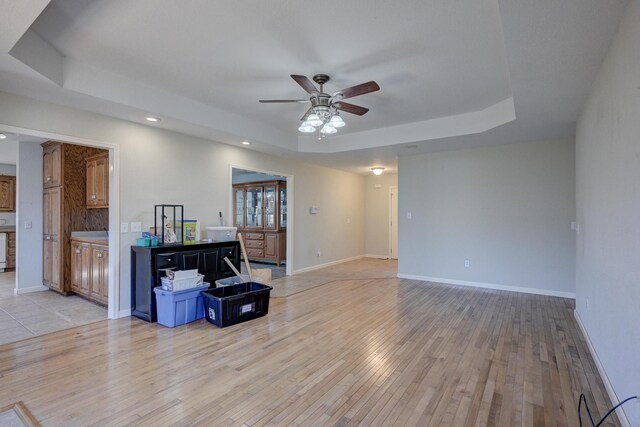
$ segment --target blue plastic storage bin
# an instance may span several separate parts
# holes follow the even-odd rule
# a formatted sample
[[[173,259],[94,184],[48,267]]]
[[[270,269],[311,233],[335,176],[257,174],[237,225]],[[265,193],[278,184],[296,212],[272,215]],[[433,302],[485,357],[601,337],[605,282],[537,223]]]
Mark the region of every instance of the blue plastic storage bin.
[[[162,326],[173,327],[185,324],[200,319],[204,317],[204,306],[201,291],[208,289],[209,283],[203,283],[195,288],[172,292],[164,290],[160,287],[155,287],[154,291],[156,295],[157,315],[157,320]]]

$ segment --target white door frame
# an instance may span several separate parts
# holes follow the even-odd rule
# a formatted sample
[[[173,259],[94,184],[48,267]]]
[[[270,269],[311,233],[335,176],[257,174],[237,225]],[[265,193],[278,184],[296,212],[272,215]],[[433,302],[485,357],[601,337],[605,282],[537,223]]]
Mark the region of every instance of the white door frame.
[[[289,276],[293,274],[294,253],[293,249],[294,219],[293,211],[294,213],[294,176],[283,172],[266,170],[250,166],[234,164],[230,164],[229,171],[229,206],[230,206],[228,218],[234,218],[233,193],[233,168],[252,171],[271,175],[284,176],[287,180],[287,227],[286,240],[287,244],[286,253],[286,275]],[[230,225],[234,224],[232,219]]]
[[[108,319],[130,316],[130,310],[120,310],[120,251],[119,214],[120,208],[119,203],[120,199],[119,188],[119,146],[113,143],[48,132],[2,124],[2,128],[8,132],[32,136],[80,145],[109,149],[109,169],[110,173],[109,188],[109,261]],[[16,223],[20,224],[18,217]]]
[[[396,230],[398,230],[398,219],[396,216],[396,223],[395,225],[391,223],[392,215],[392,211],[393,207],[391,202],[392,198],[393,190],[396,190],[396,199],[395,201],[397,207],[398,203],[398,199],[397,194],[398,186],[389,186],[389,202],[390,200],[389,207],[389,240],[388,259],[394,259],[392,255],[395,255],[395,259],[398,259],[398,254],[392,254],[392,245],[393,227],[395,226]],[[396,238],[398,234],[396,231]]]

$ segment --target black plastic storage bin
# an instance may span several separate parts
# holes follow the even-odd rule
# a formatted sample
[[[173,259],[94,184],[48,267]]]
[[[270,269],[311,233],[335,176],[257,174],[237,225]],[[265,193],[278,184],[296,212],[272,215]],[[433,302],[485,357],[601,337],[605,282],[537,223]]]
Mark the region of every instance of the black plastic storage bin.
[[[266,285],[254,282],[248,282],[202,291],[205,315],[208,321],[220,327],[224,327],[250,320],[266,315],[268,311],[270,292],[273,288]]]

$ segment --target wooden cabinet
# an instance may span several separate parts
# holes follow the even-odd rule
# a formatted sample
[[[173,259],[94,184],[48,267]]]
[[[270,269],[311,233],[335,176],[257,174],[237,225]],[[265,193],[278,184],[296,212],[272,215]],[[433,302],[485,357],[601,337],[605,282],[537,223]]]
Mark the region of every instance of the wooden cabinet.
[[[56,142],[49,142],[44,144],[43,145],[43,187],[46,188],[61,186],[62,169],[62,143]]]
[[[99,148],[82,146],[53,141],[42,144],[43,150],[43,284],[53,290],[65,294],[74,292],[81,284],[73,274],[71,265],[74,258],[71,245],[71,231],[100,231],[108,229],[108,209],[88,209],[86,202],[87,187],[86,166],[86,159],[101,155],[106,158],[107,151]]]
[[[204,281],[214,286],[216,280],[230,277],[235,275],[223,259],[228,258],[236,268],[240,271],[240,246],[238,241],[229,241],[225,242],[202,243],[186,245],[170,245],[153,247],[131,246],[131,315],[153,323],[157,320],[156,300],[153,288],[160,285],[161,278],[165,275],[167,270],[198,269],[199,273],[204,275]]]
[[[86,203],[88,208],[108,208],[108,187],[109,177],[108,154],[106,153],[91,157],[86,160]]]
[[[103,305],[108,305],[108,245],[84,241],[80,239],[72,239],[71,246],[71,290],[76,293]]]
[[[16,266],[16,232],[7,232],[6,253],[6,269],[14,269]]]
[[[0,212],[16,212],[16,176],[8,176],[0,175]]]
[[[245,238],[247,253],[251,260],[274,260],[278,266],[286,257],[286,232],[287,220],[286,181],[265,181],[233,185],[234,202],[234,224]]]

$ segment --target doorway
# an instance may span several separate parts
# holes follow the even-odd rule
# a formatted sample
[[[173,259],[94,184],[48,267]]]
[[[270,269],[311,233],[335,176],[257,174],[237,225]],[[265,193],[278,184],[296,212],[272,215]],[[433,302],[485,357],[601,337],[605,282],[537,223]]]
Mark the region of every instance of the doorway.
[[[270,268],[273,280],[290,274],[292,270],[292,211],[291,206],[293,190],[293,177],[285,174],[232,165],[230,173],[231,191],[231,209],[229,225],[236,227],[243,236],[247,254],[253,268]]]
[[[392,259],[398,259],[398,186],[391,186],[389,194],[390,200],[389,204],[390,208],[390,220],[389,243],[390,241],[389,258]]]

